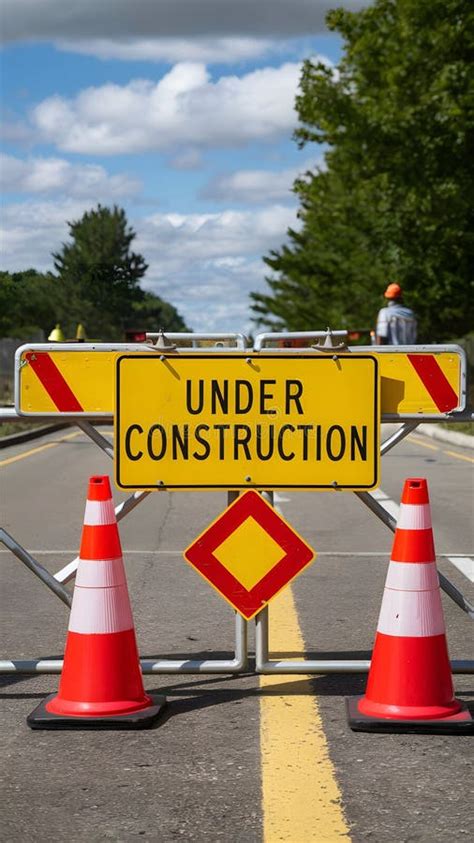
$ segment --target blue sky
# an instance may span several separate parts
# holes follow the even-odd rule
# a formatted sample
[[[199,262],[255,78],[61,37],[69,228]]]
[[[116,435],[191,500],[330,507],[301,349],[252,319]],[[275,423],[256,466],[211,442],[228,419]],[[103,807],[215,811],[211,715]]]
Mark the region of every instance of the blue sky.
[[[1,98],[3,147],[1,162],[2,196],[2,268],[13,271],[29,268],[52,269],[51,255],[68,237],[67,223],[97,204],[123,206],[137,235],[134,245],[150,265],[142,285],[172,302],[195,331],[251,331],[250,290],[265,290],[263,255],[284,243],[287,227],[297,225],[291,185],[297,174],[322,162],[322,151],[315,147],[299,150],[291,137],[297,121],[294,106],[302,58],[312,56],[337,65],[342,49],[339,37],[326,31],[323,17],[332,4],[326,0],[238,0],[101,0],[101,4],[87,0],[4,0]],[[359,8],[360,2],[345,0],[346,8]]]

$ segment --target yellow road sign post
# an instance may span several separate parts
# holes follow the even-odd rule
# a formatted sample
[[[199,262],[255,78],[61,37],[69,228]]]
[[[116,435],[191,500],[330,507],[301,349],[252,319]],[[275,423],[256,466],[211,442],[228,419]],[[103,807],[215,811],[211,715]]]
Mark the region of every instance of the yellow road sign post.
[[[242,489],[246,488],[269,489],[285,488],[306,489],[371,489],[378,485],[380,412],[378,365],[375,356],[351,353],[335,355],[266,353],[250,354],[179,354],[173,355],[125,355],[118,358],[115,421],[117,486],[127,489]]]

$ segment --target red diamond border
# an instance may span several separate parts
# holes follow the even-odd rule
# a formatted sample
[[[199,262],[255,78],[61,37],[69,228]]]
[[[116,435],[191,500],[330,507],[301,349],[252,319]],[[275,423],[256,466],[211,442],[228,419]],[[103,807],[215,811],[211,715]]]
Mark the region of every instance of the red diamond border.
[[[262,496],[253,490],[249,490],[238,497],[184,552],[185,559],[248,621],[252,618],[285,586],[306,568],[314,559],[316,555],[314,551],[275,510]],[[214,555],[214,551],[250,516],[282,547],[286,554],[251,590],[247,590]]]

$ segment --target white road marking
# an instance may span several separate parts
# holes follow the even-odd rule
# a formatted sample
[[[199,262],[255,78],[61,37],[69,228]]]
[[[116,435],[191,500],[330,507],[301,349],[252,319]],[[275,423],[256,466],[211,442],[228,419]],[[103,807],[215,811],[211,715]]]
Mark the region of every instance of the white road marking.
[[[59,582],[65,584],[74,576],[78,567],[79,557],[77,557],[69,563],[64,567],[54,574],[54,578]]]
[[[391,516],[398,520],[400,510],[400,506],[394,501],[381,489],[377,489],[371,494],[383,507]]]
[[[449,561],[463,574],[471,581],[469,582],[474,582],[474,559],[466,556],[448,556]]]
[[[438,558],[440,557],[447,558],[470,582],[474,582],[474,559],[469,556],[446,554],[437,554]],[[386,493],[381,489],[377,489],[372,494],[375,499],[382,505],[384,509],[398,521],[400,512],[400,506],[390,499]]]
[[[287,497],[285,497],[281,495],[277,492],[275,492],[274,495],[274,503],[286,503],[291,501],[291,499]]]

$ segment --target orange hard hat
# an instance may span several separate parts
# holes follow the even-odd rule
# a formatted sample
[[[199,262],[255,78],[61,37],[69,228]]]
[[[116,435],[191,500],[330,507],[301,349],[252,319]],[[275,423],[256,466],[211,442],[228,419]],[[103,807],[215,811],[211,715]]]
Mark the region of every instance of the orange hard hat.
[[[395,283],[390,283],[384,293],[384,297],[389,299],[393,299],[398,298],[402,296],[402,290],[399,284]]]

